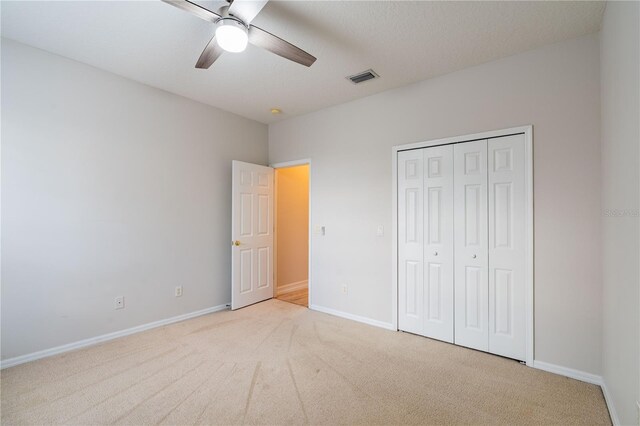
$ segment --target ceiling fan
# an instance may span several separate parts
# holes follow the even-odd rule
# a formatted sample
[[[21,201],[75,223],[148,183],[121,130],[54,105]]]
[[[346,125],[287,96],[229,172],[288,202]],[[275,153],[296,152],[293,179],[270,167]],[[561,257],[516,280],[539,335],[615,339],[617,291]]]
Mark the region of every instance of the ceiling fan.
[[[196,68],[207,69],[213,64],[224,51],[233,52],[240,52],[244,51],[248,43],[258,46],[287,59],[309,67],[316,61],[315,57],[282,39],[250,23],[266,4],[268,0],[227,0],[230,4],[221,7],[217,12],[213,12],[199,5],[188,0],[161,0],[216,25],[215,34],[204,49],[196,64]]]

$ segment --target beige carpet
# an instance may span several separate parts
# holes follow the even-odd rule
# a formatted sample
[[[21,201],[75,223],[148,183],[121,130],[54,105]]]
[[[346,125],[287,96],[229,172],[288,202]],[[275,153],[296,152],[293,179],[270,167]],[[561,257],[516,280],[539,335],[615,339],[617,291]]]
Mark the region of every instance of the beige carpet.
[[[73,352],[4,370],[1,374],[1,424],[230,424],[249,423],[272,424],[579,424],[609,424],[610,419],[599,387],[526,367],[510,360],[404,333],[388,331],[316,312],[289,303],[273,300],[233,312],[224,311]]]

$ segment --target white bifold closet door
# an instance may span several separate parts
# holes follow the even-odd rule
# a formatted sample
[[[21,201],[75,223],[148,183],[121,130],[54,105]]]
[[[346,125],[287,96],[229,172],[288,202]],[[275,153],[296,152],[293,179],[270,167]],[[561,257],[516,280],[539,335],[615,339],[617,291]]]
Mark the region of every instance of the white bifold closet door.
[[[457,144],[454,148],[455,248],[455,343],[461,345],[517,359],[524,360],[526,355],[525,306],[525,263],[526,221],[524,135],[510,136]]]
[[[454,204],[453,193],[453,145],[445,145],[424,150],[425,177],[424,181],[425,229],[425,240],[424,267],[425,271],[424,284],[425,289],[424,299],[425,307],[424,330],[423,335],[452,343],[454,339],[454,258],[453,219]]]
[[[488,152],[489,252],[489,352],[524,361],[526,354],[526,296],[525,292],[526,272],[526,222],[525,151],[524,134],[488,139]]]
[[[487,197],[487,140],[454,144],[454,205],[455,263],[455,344],[485,351],[489,349],[488,328],[489,324],[488,257],[488,220]]]
[[[404,151],[398,153],[398,278],[399,282],[398,291],[398,326],[402,330],[422,335],[424,318],[423,260],[424,244],[424,234],[423,230],[424,212],[423,193],[424,189],[423,176],[423,149]]]
[[[446,145],[438,147],[400,152],[398,159],[399,235],[399,328],[402,330],[453,343],[454,335],[453,302],[453,145]]]
[[[526,224],[525,151],[524,134],[398,152],[398,329],[521,360],[526,358],[526,297],[525,293],[526,271]]]

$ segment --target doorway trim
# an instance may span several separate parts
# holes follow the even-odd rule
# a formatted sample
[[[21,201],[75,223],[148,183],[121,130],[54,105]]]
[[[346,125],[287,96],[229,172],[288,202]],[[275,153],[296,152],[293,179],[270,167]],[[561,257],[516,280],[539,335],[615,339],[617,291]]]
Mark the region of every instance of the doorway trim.
[[[392,321],[394,330],[398,330],[398,213],[397,199],[398,195],[397,163],[398,153],[402,151],[417,149],[441,145],[452,144],[519,134],[524,134],[525,140],[525,208],[526,212],[525,225],[526,229],[525,258],[525,303],[526,307],[525,318],[526,366],[534,367],[534,220],[533,213],[534,209],[533,188],[533,125],[526,125],[517,127],[426,141],[392,146],[392,153],[392,296]]]
[[[304,165],[309,165],[309,184],[308,188],[309,202],[308,241],[309,241],[308,254],[308,267],[307,278],[308,300],[307,308],[312,307],[312,293],[311,289],[312,285],[312,238],[313,234],[312,229],[312,199],[311,195],[312,185],[312,162],[310,158],[294,160],[284,162],[272,163],[269,165],[274,169],[278,169]],[[273,290],[273,297],[275,298],[277,294],[277,208],[277,186],[275,180],[277,177],[277,172],[274,176],[274,233],[275,237],[273,267],[273,279],[274,283]]]

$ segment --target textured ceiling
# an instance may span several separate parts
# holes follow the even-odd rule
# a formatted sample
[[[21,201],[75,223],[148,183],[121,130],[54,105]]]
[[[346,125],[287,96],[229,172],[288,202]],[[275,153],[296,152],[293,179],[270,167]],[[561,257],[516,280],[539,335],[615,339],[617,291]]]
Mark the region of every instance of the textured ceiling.
[[[195,69],[194,64],[214,31],[211,24],[160,1],[45,1],[1,1],[2,36],[51,52],[211,105],[266,123],[309,112],[559,41],[598,31],[605,6],[604,2],[528,2],[284,1],[271,0],[253,23],[297,45],[319,59],[310,69],[252,46],[240,54],[225,53],[208,71]],[[382,78],[355,86],[344,77],[372,67]],[[225,3],[201,1],[199,3],[213,10]],[[271,107],[279,107],[284,112],[279,117],[270,114]]]

